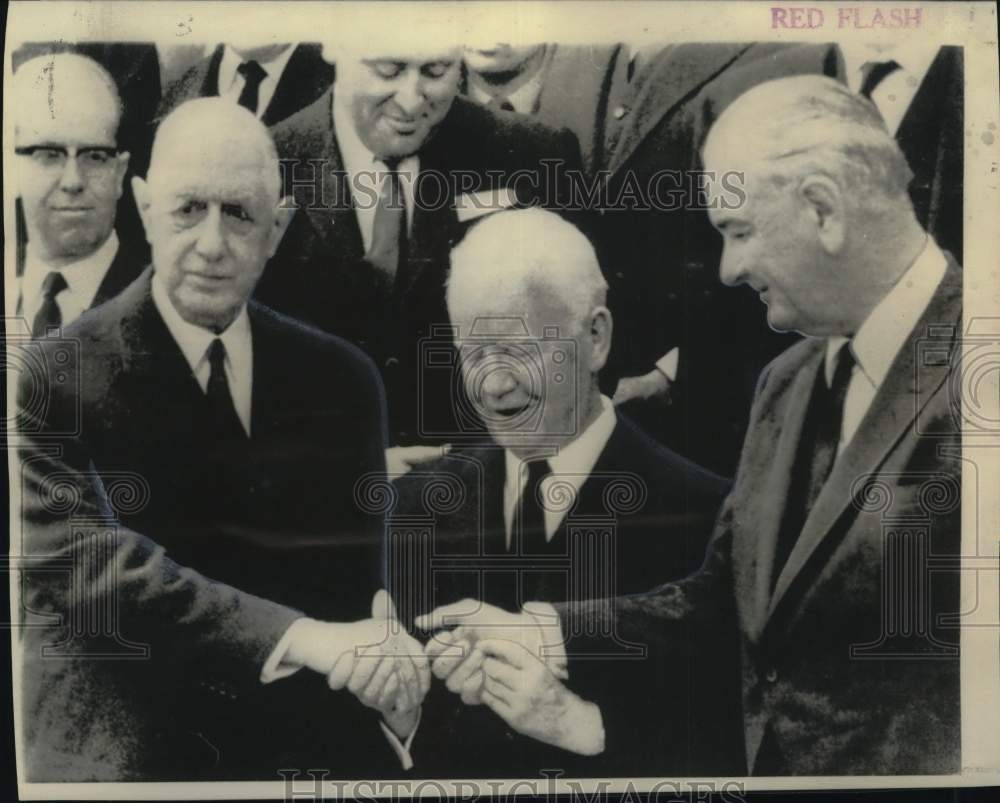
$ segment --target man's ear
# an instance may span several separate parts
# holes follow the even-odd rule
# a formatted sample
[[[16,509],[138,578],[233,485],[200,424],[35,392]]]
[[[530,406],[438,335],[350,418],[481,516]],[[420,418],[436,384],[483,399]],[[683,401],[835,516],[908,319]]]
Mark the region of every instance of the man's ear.
[[[137,209],[145,231],[147,241],[150,241],[150,216],[149,212],[150,202],[150,194],[149,187],[146,181],[138,176],[133,176],[131,180],[131,185]]]
[[[806,213],[812,217],[816,226],[817,236],[824,250],[831,255],[839,254],[844,247],[846,236],[845,208],[843,195],[840,186],[827,176],[820,174],[812,174],[803,179],[799,187],[799,194],[806,205]]]
[[[124,180],[128,167],[130,156],[130,152],[121,152],[115,157],[116,163],[115,171],[116,173],[116,187],[117,197],[120,198],[123,192]]]
[[[590,371],[595,374],[602,369],[606,363],[610,352],[613,326],[613,320],[609,308],[600,306],[591,311],[588,335],[592,344]]]
[[[268,258],[273,257],[296,211],[295,199],[291,196],[284,196],[278,203],[272,228]]]

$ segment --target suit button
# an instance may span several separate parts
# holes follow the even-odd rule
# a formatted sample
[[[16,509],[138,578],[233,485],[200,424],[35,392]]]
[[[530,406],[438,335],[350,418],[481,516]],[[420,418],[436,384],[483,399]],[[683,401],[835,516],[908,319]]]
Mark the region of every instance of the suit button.
[[[399,364],[398,358],[394,357],[390,357],[386,359],[384,364],[387,369],[395,369]]]
[[[612,115],[616,120],[620,120],[626,116],[629,110],[623,105],[619,105],[612,110]]]
[[[625,276],[624,272],[620,271],[615,272],[615,277],[620,280],[624,280]]]
[[[778,678],[778,674],[776,669],[772,667],[773,668],[768,669],[765,675],[765,679],[767,682],[772,684],[776,682]]]

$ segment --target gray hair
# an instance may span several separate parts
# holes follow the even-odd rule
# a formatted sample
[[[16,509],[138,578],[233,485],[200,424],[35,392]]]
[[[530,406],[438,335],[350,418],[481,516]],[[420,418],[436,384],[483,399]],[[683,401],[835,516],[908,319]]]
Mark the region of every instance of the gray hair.
[[[608,286],[601,272],[593,247],[580,230],[553,212],[532,208],[494,213],[474,225],[463,241],[453,250],[447,290],[447,304],[453,321],[462,308],[472,304],[479,309],[491,298],[528,298],[540,290],[547,290],[566,305],[576,326],[585,326],[594,307],[605,305]]]
[[[837,81],[823,76],[808,75],[778,79],[758,85],[737,98],[720,116],[710,131],[704,147],[705,161],[715,169],[746,169],[748,162],[765,164],[769,177],[780,186],[812,173],[825,174],[836,181],[864,207],[875,209],[907,199],[907,188],[913,175],[897,143],[887,129],[880,113],[873,103]]]

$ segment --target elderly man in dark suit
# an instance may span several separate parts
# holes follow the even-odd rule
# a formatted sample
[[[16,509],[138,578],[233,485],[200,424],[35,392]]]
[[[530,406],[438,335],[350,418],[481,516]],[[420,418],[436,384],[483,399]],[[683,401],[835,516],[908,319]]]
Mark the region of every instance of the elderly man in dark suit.
[[[16,266],[19,279],[17,311],[27,319],[34,337],[43,336],[48,329],[69,324],[86,310],[115,296],[137,277],[141,267],[136,250],[121,242],[115,228],[117,209],[131,154],[118,148],[118,134],[123,108],[113,79],[101,65],[86,56],[70,53],[39,55],[22,63],[14,76],[13,92],[16,102],[15,140],[17,193],[28,239]]]
[[[267,126],[273,126],[309,105],[327,90],[333,81],[334,67],[322,58],[322,45],[306,43],[295,44],[289,43],[263,44],[247,42],[219,44],[207,58],[189,68],[182,76],[165,87],[158,117],[162,117],[182,102],[199,97],[224,97],[238,103],[252,112]]]
[[[23,611],[46,618],[21,631],[23,731],[28,779],[39,781],[231,779],[277,780],[280,767],[327,767],[343,773],[400,772],[389,744],[408,762],[402,739],[412,732],[429,677],[415,642],[392,626],[393,613],[383,591],[369,604],[382,576],[382,522],[355,505],[356,479],[383,470],[384,404],[375,367],[354,347],[246,301],[288,222],[289,209],[280,207],[278,159],[266,130],[248,111],[219,99],[199,99],[180,106],[159,128],[147,181],[133,181],[153,255],[153,266],[113,301],[79,319],[63,336],[33,343],[42,374],[25,372],[19,390],[23,541],[20,553],[33,569],[25,579]],[[361,703],[380,710],[386,722],[362,715]],[[36,405],[39,377],[48,381],[45,403]],[[329,692],[346,684],[353,695]]]
[[[263,277],[256,294],[264,303],[355,342],[375,360],[386,384],[392,445],[447,441],[468,432],[456,419],[451,383],[436,379],[443,372],[421,371],[427,345],[451,347],[443,292],[450,250],[472,218],[519,203],[557,204],[555,164],[565,168],[578,165],[578,148],[570,132],[557,133],[521,117],[498,115],[456,95],[460,76],[460,50],[413,45],[409,47],[372,46],[369,52],[338,52],[336,81],[328,93],[275,128],[274,136],[284,167],[286,192],[293,195],[299,210],[277,256]]]
[[[760,294],[771,326],[807,335],[762,372],[734,488],[723,507],[704,568],[690,577],[629,598],[556,606],[569,660],[608,633],[681,657],[690,647],[685,626],[714,633],[740,648],[743,730],[748,770],[754,775],[947,774],[961,769],[958,643],[945,615],[959,613],[961,443],[952,371],[962,320],[962,271],[918,224],[907,189],[911,171],[873,104],[832,79],[807,75],[768,82],[745,93],[722,114],[709,135],[704,154],[709,170],[740,166],[748,175],[745,202],[709,212],[726,241],[720,275],[726,284],[746,283]],[[484,702],[500,710],[523,712],[522,671],[503,660],[483,662]],[[458,637],[486,636],[497,624],[520,625],[528,657],[554,638],[544,628],[554,622],[487,609],[476,614]],[[627,705],[629,690],[607,699],[586,743],[613,744],[634,730],[646,697]],[[535,670],[529,690],[552,688],[556,675]],[[438,625],[455,611],[446,607],[419,624]],[[527,661],[508,649],[517,665]]]
[[[480,411],[493,441],[487,446],[455,447],[445,458],[414,470],[397,481],[399,502],[392,514],[402,524],[416,516],[434,516],[430,542],[419,549],[410,528],[402,527],[390,553],[393,597],[408,606],[403,619],[467,597],[515,611],[527,600],[559,600],[584,594],[597,597],[640,592],[663,580],[684,577],[702,565],[708,536],[728,483],[650,440],[599,392],[598,375],[612,343],[612,319],[604,303],[607,289],[591,245],[578,229],[553,212],[533,209],[500,212],[476,224],[453,254],[447,299],[468,397]],[[528,739],[513,739],[506,725],[487,709],[464,709],[443,694],[434,702],[450,716],[441,726],[453,743],[449,749],[435,744],[440,774],[532,776],[545,766],[567,767],[572,754],[556,750],[545,752]],[[687,720],[686,699],[677,694],[695,681],[684,664],[649,667],[660,679],[650,698]],[[674,726],[660,745],[669,767],[681,769],[689,730]],[[626,756],[606,756],[581,763],[580,772],[606,776]],[[614,666],[600,666],[602,678],[612,687]],[[443,712],[428,705],[425,728]],[[453,691],[462,690],[458,674],[447,681]],[[416,566],[407,558],[415,553],[423,557]]]

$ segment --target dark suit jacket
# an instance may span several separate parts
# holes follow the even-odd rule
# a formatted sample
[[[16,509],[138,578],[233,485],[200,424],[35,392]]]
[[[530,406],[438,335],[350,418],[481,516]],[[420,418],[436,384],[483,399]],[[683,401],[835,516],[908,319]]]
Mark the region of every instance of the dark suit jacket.
[[[390,441],[397,444],[452,440],[481,430],[479,422],[454,413],[453,384],[456,369],[444,294],[450,250],[468,227],[460,222],[454,206],[458,194],[504,188],[513,189],[519,203],[557,204],[558,198],[541,160],[554,159],[565,165],[579,165],[578,147],[569,131],[556,133],[517,114],[495,114],[459,97],[434,135],[420,152],[420,173],[415,186],[415,205],[406,260],[391,290],[382,288],[375,270],[364,259],[364,246],[333,126],[332,90],[272,131],[283,163],[286,193],[294,196],[299,209],[258,286],[256,297],[269,306],[354,342],[374,359],[382,374],[389,402]],[[513,177],[520,170],[537,171],[538,183]]]
[[[541,558],[507,549],[503,510],[505,463],[503,450],[494,446],[454,450],[441,460],[407,474],[396,483],[400,500],[390,521],[391,565],[406,566],[408,571],[390,572],[394,597],[413,606],[403,614],[405,620],[443,604],[471,597],[515,611],[525,601],[639,593],[666,577],[683,578],[702,564],[708,534],[728,483],[650,440],[625,418],[619,417],[614,431],[550,543],[551,553]],[[647,664],[642,676],[655,678],[656,687],[647,689],[650,699],[670,711],[670,729],[636,732],[635,744],[617,745],[618,753],[587,759],[515,735],[486,707],[469,708],[444,688],[436,687],[426,702],[421,732],[434,742],[433,752],[418,747],[416,771],[438,777],[532,777],[545,767],[561,767],[569,775],[601,777],[636,767],[637,744],[652,737],[673,760],[663,771],[669,773],[687,766],[689,716],[686,703],[692,665],[644,662],[640,647],[614,649],[612,658],[596,659],[581,672],[589,673],[588,693],[612,691],[620,664]],[[419,570],[412,569],[414,517],[433,516],[431,540]],[[613,527],[614,534],[606,542],[585,533]]]
[[[32,344],[48,371],[45,404],[33,404],[37,386],[27,379],[20,387],[19,425],[28,436],[22,445],[23,554],[41,570],[25,577],[25,609],[47,618],[48,628],[23,630],[24,722],[29,780],[158,780],[249,778],[277,780],[276,769],[306,762],[345,774],[366,771],[365,752],[392,767],[393,758],[372,715],[364,716],[349,695],[332,695],[321,677],[306,671],[264,687],[258,679],[265,660],[299,610],[322,619],[363,619],[382,574],[381,519],[358,511],[353,490],[358,476],[384,470],[384,404],[375,369],[356,348],[252,304],[249,309],[253,346],[252,435],[242,444],[218,440],[202,391],[151,300],[149,271],[115,299],[83,316],[60,338]],[[81,630],[80,614],[109,616],[114,632]],[[69,657],[43,658],[42,645],[68,641]],[[349,738],[328,723],[344,716],[357,723]],[[118,660],[89,660],[79,655],[104,651]]]
[[[896,131],[896,139],[914,174],[910,187],[910,194],[918,220],[942,248],[953,254],[961,264],[963,253],[964,124],[964,71],[963,48],[953,46],[940,47]],[[843,78],[843,64],[837,76]]]
[[[806,407],[825,352],[825,340],[805,339],[786,352],[763,372],[735,485],[722,510],[705,566],[696,575],[605,607],[572,606],[583,627],[612,627],[625,639],[648,639],[674,657],[684,654],[690,645],[679,629],[685,624],[739,644],[746,761],[752,774],[835,775],[953,773],[961,768],[958,635],[953,616],[959,609],[958,557],[960,548],[961,438],[951,380],[961,326],[961,269],[951,261],[944,281],[896,359],[860,427],[838,460],[777,579],[772,578],[773,559],[796,455],[811,447],[799,441]],[[628,687],[602,706],[609,750],[628,735],[648,709],[644,695],[625,705]],[[568,649],[589,648],[588,639],[571,637]]]
[[[604,93],[598,109],[601,138],[593,144],[595,170],[602,171],[607,191],[603,213],[594,217],[591,234],[610,288],[609,303],[615,318],[616,338],[602,382],[609,393],[620,377],[646,374],[672,347],[680,347],[679,373],[671,406],[634,404],[625,409],[648,432],[688,457],[722,474],[733,474],[757,377],[762,367],[793,341],[771,332],[758,299],[745,288],[726,289],[717,277],[722,245],[702,206],[689,190],[693,174],[702,168],[699,150],[711,124],[733,99],[750,87],[771,79],[803,73],[835,73],[837,55],[832,46],[809,45],[696,43],[641,51],[642,63],[631,82],[626,81],[630,53],[622,46],[608,62]],[[634,206],[627,201],[629,193],[639,193]],[[684,190],[671,206],[671,191]]]
[[[97,307],[115,297],[133,282],[140,275],[142,262],[136,260],[134,253],[130,253],[126,245],[120,244],[113,260],[99,287],[90,308]],[[24,269],[24,254],[19,252],[16,268],[17,276],[22,276]],[[17,303],[18,314],[21,314],[22,300],[19,296]]]
[[[299,44],[295,48],[284,69],[271,99],[261,119],[266,126],[273,126],[309,105],[327,90],[333,81],[334,67],[322,58],[322,46],[318,44]],[[210,56],[192,67],[177,81],[165,88],[157,117],[161,119],[175,107],[190,99],[218,95],[218,74],[224,51],[224,45],[219,45]]]

